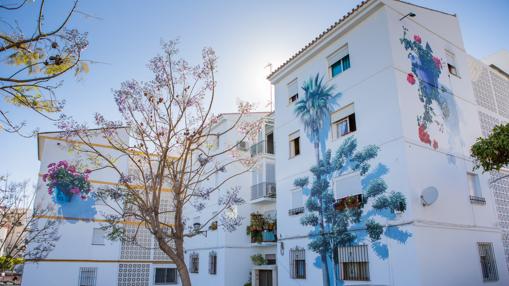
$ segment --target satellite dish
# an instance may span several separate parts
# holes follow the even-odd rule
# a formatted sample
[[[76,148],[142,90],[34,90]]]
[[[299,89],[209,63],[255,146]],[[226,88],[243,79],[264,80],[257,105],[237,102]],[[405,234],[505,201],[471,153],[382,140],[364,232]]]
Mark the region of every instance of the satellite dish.
[[[423,206],[428,206],[434,203],[438,198],[438,191],[435,187],[431,186],[422,190],[420,198]]]

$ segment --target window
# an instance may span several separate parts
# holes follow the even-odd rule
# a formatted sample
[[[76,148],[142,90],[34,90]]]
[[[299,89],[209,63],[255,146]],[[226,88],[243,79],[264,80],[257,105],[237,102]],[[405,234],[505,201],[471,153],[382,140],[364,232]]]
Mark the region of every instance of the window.
[[[155,277],[154,284],[158,285],[175,284],[177,283],[177,272],[176,268],[155,268]]]
[[[276,255],[274,254],[265,254],[265,258],[267,266],[268,265],[276,265]]]
[[[79,286],[94,286],[96,285],[97,275],[97,268],[95,267],[80,267],[79,278]]]
[[[496,265],[492,243],[482,242],[484,243],[478,243],[478,248],[480,259],[481,268],[484,281],[498,281],[498,273]]]
[[[99,228],[94,228],[93,231],[92,244],[95,245],[104,245],[105,243],[105,231]]]
[[[289,104],[293,103],[298,100],[299,95],[298,92],[298,83],[297,79],[295,79],[287,85],[288,91]]]
[[[215,251],[211,251],[209,254],[209,274],[211,274],[215,275],[217,272],[217,254]]]
[[[299,155],[300,153],[300,138],[299,131],[290,134],[289,136],[289,140],[290,158],[292,158]]]
[[[303,199],[302,189],[298,189],[291,191],[291,208],[289,211],[289,215],[296,215],[300,214],[304,212]]]
[[[332,133],[335,138],[339,138],[348,134],[352,132],[356,131],[356,122],[354,110],[354,104],[352,103],[338,110],[331,114],[331,118],[333,129]]]
[[[476,204],[484,204],[486,203],[485,199],[482,195],[482,192],[480,186],[479,178],[478,174],[467,172],[468,187],[470,198],[471,203]]]
[[[190,256],[190,273],[199,273],[199,254],[197,253],[191,253]]]
[[[369,270],[368,249],[368,245],[359,245],[355,246],[338,247],[338,259],[340,263],[341,267],[341,280],[358,281],[369,281]]]
[[[291,278],[296,279],[305,279],[306,277],[306,270],[305,253],[305,249],[303,248],[296,247],[292,249],[291,248],[289,253],[290,259],[290,272]]]
[[[348,46],[346,45],[341,48],[329,56],[327,58],[329,64],[331,77],[334,77],[350,68],[350,59],[349,57]]]
[[[458,76],[457,66],[456,63],[456,59],[454,53],[450,52],[451,51],[446,50],[446,53],[447,65],[449,73],[454,75],[457,76]]]

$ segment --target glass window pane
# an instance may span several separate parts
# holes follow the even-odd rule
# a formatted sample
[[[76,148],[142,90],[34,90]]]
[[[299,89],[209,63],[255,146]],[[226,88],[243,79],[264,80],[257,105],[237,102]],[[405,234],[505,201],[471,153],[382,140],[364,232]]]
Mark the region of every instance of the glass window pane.
[[[347,55],[341,60],[342,62],[342,67],[343,71],[344,71],[350,68],[350,62],[349,55]]]

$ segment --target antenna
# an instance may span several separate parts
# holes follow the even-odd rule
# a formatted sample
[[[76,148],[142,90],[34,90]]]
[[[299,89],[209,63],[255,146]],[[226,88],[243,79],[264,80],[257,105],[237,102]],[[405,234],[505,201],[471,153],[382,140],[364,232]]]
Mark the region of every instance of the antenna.
[[[272,97],[273,99],[272,85],[269,80],[269,97],[270,110],[272,113],[273,109],[273,102]],[[269,68],[269,76],[272,72],[272,63],[269,62],[264,68]]]

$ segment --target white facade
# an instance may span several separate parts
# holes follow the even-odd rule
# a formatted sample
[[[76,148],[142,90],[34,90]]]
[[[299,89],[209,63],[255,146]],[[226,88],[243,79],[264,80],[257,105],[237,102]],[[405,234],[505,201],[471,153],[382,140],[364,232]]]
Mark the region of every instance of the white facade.
[[[36,261],[29,261],[25,262],[22,285],[27,286],[49,285],[60,286],[76,285],[105,286],[115,285],[122,286],[155,285],[155,268],[175,268],[174,264],[156,248],[151,234],[142,228],[137,238],[140,246],[106,239],[99,229],[105,223],[105,215],[112,212],[109,207],[91,197],[83,201],[74,195],[70,202],[62,203],[55,202],[54,197],[48,194],[46,185],[40,176],[38,184],[35,204],[53,207],[52,214],[38,219],[42,221],[49,220],[58,220],[58,233],[61,238],[54,242],[55,246],[48,256]],[[47,166],[51,163],[56,163],[64,159],[72,164],[77,162],[86,163],[84,155],[72,152],[69,144],[80,144],[78,140],[74,141],[64,141],[58,133],[38,133],[39,157],[41,163],[40,174],[47,173]],[[105,186],[117,185],[119,176],[112,169],[103,169],[92,172],[90,179],[92,190]],[[112,149],[105,140],[98,135],[93,146],[108,154],[115,155],[116,151]],[[117,167],[122,170],[127,170],[127,159],[118,160]],[[125,222],[127,231],[136,229],[136,225],[131,222]],[[127,140],[126,136],[121,138]]]
[[[250,214],[257,213],[275,218],[275,184],[273,139],[273,122],[270,115],[266,113],[252,113],[242,116],[241,123],[230,131],[218,138],[210,138],[213,143],[211,154],[229,149],[237,144],[245,136],[237,129],[244,122],[261,122],[259,134],[256,138],[246,138],[245,144],[239,144],[236,149],[244,155],[256,160],[255,168],[249,169],[241,165],[228,166],[225,173],[220,172],[203,187],[214,187],[233,174],[246,171],[226,183],[217,191],[212,193],[203,210],[197,211],[191,206],[185,212],[187,218],[193,223],[205,224],[218,210],[217,199],[232,188],[239,188],[239,195],[245,202],[231,210],[224,211],[224,215],[232,215],[242,217],[242,224],[233,231],[223,230],[219,217],[214,220],[219,224],[216,230],[210,229],[210,222],[206,234],[196,236],[186,240],[185,244],[188,268],[191,267],[191,255],[199,255],[199,268],[197,274],[191,271],[190,275],[193,285],[243,285],[251,281],[251,276],[256,280],[260,267],[270,269],[272,276],[276,279],[275,265],[255,267],[252,262],[250,256],[257,254],[275,256],[276,246],[275,241],[264,239],[260,241],[253,241],[250,235],[246,234],[246,229],[250,223]],[[224,114],[219,117],[219,121],[212,130],[211,134],[219,134],[232,127],[239,118],[240,114]],[[210,253],[215,253],[217,260],[216,273],[209,273]],[[231,161],[231,152],[227,152],[217,160],[225,162]]]
[[[309,228],[300,224],[300,215],[289,215],[294,179],[307,175],[314,159],[313,146],[307,138],[302,124],[294,114],[294,104],[289,102],[288,84],[297,79],[300,87],[307,80],[317,74],[324,75],[326,83],[334,86],[342,95],[338,101],[338,110],[353,103],[357,130],[336,140],[330,134],[326,145],[334,152],[347,137],[355,137],[360,147],[372,144],[379,146],[381,150],[371,166],[383,164],[385,168],[383,177],[390,189],[403,193],[407,202],[407,210],[393,219],[376,218],[388,229],[398,229],[399,237],[384,236],[379,244],[371,243],[368,238],[358,242],[368,245],[369,281],[344,280],[344,285],[483,285],[483,277],[477,243],[492,243],[498,276],[490,285],[508,285],[509,279],[501,235],[495,211],[496,203],[488,184],[489,176],[477,171],[483,204],[471,198],[469,193],[468,174],[473,171],[469,150],[475,139],[481,135],[481,119],[478,115],[479,106],[474,95],[468,61],[456,16],[397,1],[372,1],[366,2],[275,71],[269,78],[275,87],[275,129],[278,230],[280,237],[277,254],[278,285],[321,285],[322,277],[321,268],[314,265],[318,255],[307,248]],[[407,78],[412,71],[412,61],[401,40],[405,27],[408,39],[421,42],[423,47],[430,46],[434,56],[440,59],[442,68],[438,83],[446,95],[447,114],[441,113],[437,102],[431,102],[440,124],[432,125],[420,140],[416,119],[423,111],[423,103],[419,99],[419,83]],[[305,279],[292,279],[290,275],[289,250],[297,246],[305,249],[306,271]],[[350,68],[332,78],[330,58],[345,47],[349,55]],[[438,200],[429,206],[423,206],[420,196],[423,190],[430,187],[438,190]],[[300,132],[300,155],[289,159],[290,148],[289,135]],[[452,56],[458,75],[452,75],[447,64]],[[498,192],[506,195],[508,191],[506,186]],[[411,12],[416,15],[400,19]],[[423,143],[430,138],[436,142]],[[500,212],[508,212],[499,207]]]

